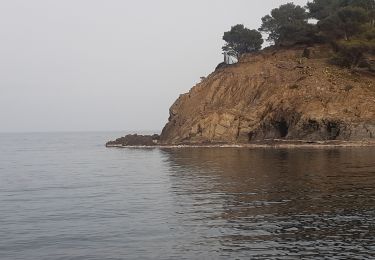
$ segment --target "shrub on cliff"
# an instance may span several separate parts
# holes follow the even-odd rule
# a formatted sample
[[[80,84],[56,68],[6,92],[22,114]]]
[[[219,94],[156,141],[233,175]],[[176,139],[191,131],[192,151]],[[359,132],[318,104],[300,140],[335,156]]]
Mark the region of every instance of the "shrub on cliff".
[[[231,30],[224,33],[223,39],[226,43],[222,48],[225,53],[238,59],[240,55],[246,53],[260,50],[262,46],[263,42],[262,35],[256,30],[251,30],[245,27],[241,23],[232,27]]]
[[[375,40],[368,41],[361,39],[355,39],[349,41],[343,40],[336,42],[338,50],[336,55],[333,60],[336,64],[350,68],[354,69],[360,67],[370,67],[365,57],[366,54],[375,52]]]

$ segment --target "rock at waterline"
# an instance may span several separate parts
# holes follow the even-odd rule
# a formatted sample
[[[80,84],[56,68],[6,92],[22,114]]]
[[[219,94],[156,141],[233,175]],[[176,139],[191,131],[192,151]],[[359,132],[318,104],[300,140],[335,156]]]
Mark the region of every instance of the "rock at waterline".
[[[159,142],[160,137],[158,134],[150,135],[145,135],[132,134],[121,137],[113,141],[106,142],[106,146],[109,147],[130,146],[154,146],[158,144]]]

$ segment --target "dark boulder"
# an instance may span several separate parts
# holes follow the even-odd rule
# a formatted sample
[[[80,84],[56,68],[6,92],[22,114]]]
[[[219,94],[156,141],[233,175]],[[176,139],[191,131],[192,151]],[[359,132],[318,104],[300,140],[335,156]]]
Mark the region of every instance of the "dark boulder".
[[[160,137],[158,134],[150,135],[142,135],[135,134],[131,135],[127,135],[119,138],[114,141],[109,141],[106,145],[107,147],[122,146],[154,146],[158,144]]]

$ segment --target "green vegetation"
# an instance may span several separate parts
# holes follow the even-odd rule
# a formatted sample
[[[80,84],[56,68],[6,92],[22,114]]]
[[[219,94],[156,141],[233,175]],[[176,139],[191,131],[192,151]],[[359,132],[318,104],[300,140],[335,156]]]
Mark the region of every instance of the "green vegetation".
[[[268,41],[272,42],[278,46],[289,46],[302,43],[310,43],[314,37],[315,33],[315,26],[308,23],[308,14],[304,8],[297,5],[297,6],[292,3],[287,3],[289,4],[282,5],[278,8],[272,10],[271,15],[267,15],[262,18],[262,24],[259,30],[268,34]]]
[[[234,57],[238,59],[240,55],[251,52],[260,50],[262,46],[263,42],[261,33],[256,30],[252,30],[245,28],[243,24],[239,24],[232,27],[231,30],[224,33],[223,39],[227,43],[223,46],[222,50],[229,55]]]
[[[330,42],[336,51],[336,54],[333,60],[336,64],[350,68],[367,67],[372,70],[371,64],[367,61],[366,56],[374,54],[375,48],[375,20],[374,16],[375,12],[375,0],[315,0],[307,5],[308,10],[309,8],[310,17],[314,18],[318,20],[317,27],[320,34],[325,38],[326,42]]]
[[[365,39],[360,38],[356,39],[349,40],[340,40],[336,42],[337,48],[337,53],[333,59],[334,63],[343,66],[350,68],[357,68],[359,67],[368,68],[371,70],[373,70],[372,64],[365,58],[367,54],[368,55],[374,54],[375,48],[375,41],[373,40],[369,41]]]
[[[261,26],[258,30],[250,30],[241,25],[233,26],[231,30],[225,33],[223,38],[226,42],[223,48],[224,52],[229,55],[238,58],[241,54],[260,50],[263,43],[260,31],[268,35],[267,41],[268,41],[279,47],[284,46],[290,46],[301,44],[327,43],[331,44],[336,54],[333,58],[334,63],[351,68],[366,67],[373,69],[368,61],[370,56],[375,55],[375,0],[313,0],[304,7],[290,3],[285,4],[272,10],[270,14],[263,17]],[[309,19],[315,19],[316,23],[309,22]]]
[[[373,17],[372,19],[374,8],[374,0],[315,0],[307,4],[309,11],[310,17],[318,20],[317,26],[320,33],[330,40],[343,39],[347,41],[367,30],[370,24],[373,26]]]

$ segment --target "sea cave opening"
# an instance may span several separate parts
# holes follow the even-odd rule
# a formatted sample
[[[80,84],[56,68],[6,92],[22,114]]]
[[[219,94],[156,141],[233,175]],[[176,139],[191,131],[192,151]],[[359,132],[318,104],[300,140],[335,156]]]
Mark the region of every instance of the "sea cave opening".
[[[276,128],[279,134],[280,138],[285,138],[288,134],[289,127],[288,124],[285,119],[283,119],[278,122],[276,122]]]

